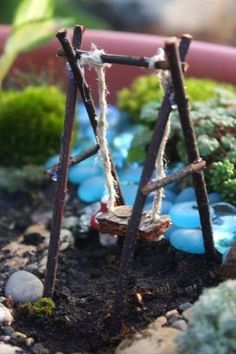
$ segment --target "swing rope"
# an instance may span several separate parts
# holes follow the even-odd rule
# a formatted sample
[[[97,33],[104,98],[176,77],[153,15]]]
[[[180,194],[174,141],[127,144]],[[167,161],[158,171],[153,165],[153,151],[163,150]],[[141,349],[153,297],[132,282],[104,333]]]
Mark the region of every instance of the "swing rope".
[[[100,153],[102,158],[103,166],[105,171],[106,183],[109,195],[108,200],[107,207],[109,211],[113,211],[114,209],[116,198],[117,196],[115,187],[116,183],[113,177],[112,173],[111,162],[109,156],[109,149],[106,137],[107,133],[108,124],[107,123],[107,112],[108,110],[106,98],[107,93],[107,89],[105,77],[105,67],[110,67],[110,64],[104,64],[101,59],[101,55],[104,54],[104,50],[98,50],[95,45],[92,45],[91,51],[87,53],[81,55],[80,61],[80,65],[83,66],[87,64],[94,67],[96,71],[97,75],[98,82],[99,100],[100,112],[97,118],[97,122],[96,137],[98,143],[100,147]]]
[[[102,159],[105,172],[107,189],[109,195],[107,207],[108,207],[108,211],[114,211],[114,207],[116,198],[115,181],[111,172],[111,164],[109,156],[109,150],[106,137],[107,133],[107,112],[108,110],[106,98],[107,93],[107,89],[105,77],[105,67],[110,67],[110,64],[106,64],[102,62],[101,56],[105,52],[102,50],[98,50],[96,46],[92,44],[91,51],[81,55],[79,62],[82,68],[86,64],[95,68],[97,74],[99,95],[100,114],[97,118],[96,138],[100,147],[100,152]],[[170,120],[168,120],[157,157],[155,165],[158,180],[165,177],[165,163],[164,154],[170,131]],[[165,71],[155,69],[155,62],[164,60],[164,50],[159,47],[158,53],[149,59],[149,69],[153,71],[160,81],[160,85],[165,93],[166,86],[169,80],[169,74]],[[154,197],[152,209],[152,217],[154,221],[159,219],[165,189],[161,188],[156,193]]]
[[[169,118],[163,135],[163,136],[155,164],[157,179],[158,181],[166,176],[165,171],[165,165],[166,161],[164,156],[165,152],[166,145],[169,137],[171,124],[170,120]],[[155,74],[160,81],[160,84],[162,88],[164,93],[165,93],[167,85],[170,79],[169,72],[162,70],[155,70],[155,62],[164,60],[165,58],[164,50],[161,48],[159,48],[157,54],[149,59],[149,69],[153,70]],[[161,188],[156,191],[153,201],[152,210],[152,217],[155,222],[160,216],[163,198],[164,198],[164,188]]]

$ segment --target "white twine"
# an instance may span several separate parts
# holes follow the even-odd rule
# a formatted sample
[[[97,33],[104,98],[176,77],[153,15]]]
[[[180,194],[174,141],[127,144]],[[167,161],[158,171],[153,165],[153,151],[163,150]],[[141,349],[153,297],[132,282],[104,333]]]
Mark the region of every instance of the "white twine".
[[[156,55],[152,56],[149,60],[149,68],[154,71],[154,72],[160,81],[160,84],[165,94],[165,92],[170,77],[169,74],[166,70],[156,69],[154,64],[158,61],[164,61],[165,57],[165,53],[163,49],[159,48]],[[155,165],[158,180],[165,177],[164,154],[170,131],[170,120],[169,118],[163,135],[163,137],[159,149]],[[154,221],[158,219],[160,215],[162,205],[162,201],[164,196],[164,189],[160,187],[157,191],[154,197],[152,211],[152,217]]]
[[[106,100],[107,90],[105,78],[105,66],[110,66],[102,62],[101,56],[105,52],[102,50],[98,50],[95,45],[92,45],[92,50],[86,54],[82,54],[80,58],[80,65],[83,66],[87,64],[94,67],[96,71],[98,79],[99,103],[100,109],[100,113],[97,119],[97,123],[96,136],[98,143],[100,147],[100,152],[102,159],[105,172],[106,180],[109,196],[108,200],[107,207],[109,211],[113,211],[117,195],[115,187],[116,183],[114,179],[111,171],[112,171],[108,145],[106,137],[107,131],[107,113],[108,109]]]

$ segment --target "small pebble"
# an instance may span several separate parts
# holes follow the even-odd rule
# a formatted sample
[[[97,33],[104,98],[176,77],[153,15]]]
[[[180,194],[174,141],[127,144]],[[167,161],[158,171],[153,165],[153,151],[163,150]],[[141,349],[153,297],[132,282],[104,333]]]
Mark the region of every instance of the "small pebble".
[[[60,248],[59,246],[60,251],[63,251],[70,247],[74,245],[74,238],[70,230],[62,229],[60,233]]]
[[[16,344],[18,344],[25,343],[27,339],[27,336],[24,334],[20,332],[16,331],[15,331],[11,334],[11,338],[15,340]]]
[[[180,319],[172,323],[171,327],[179,330],[184,331],[188,328],[188,326],[184,320],[182,319]]]
[[[11,335],[12,333],[16,331],[15,330],[13,327],[9,326],[4,326],[3,328],[2,326],[2,331],[4,335],[12,336]]]
[[[183,303],[178,306],[178,310],[180,311],[184,311],[190,308],[191,306],[192,308],[192,304],[189,302],[185,302]]]
[[[181,320],[183,318],[178,314],[173,314],[168,320],[168,324],[171,325],[177,321]]]
[[[168,320],[173,316],[179,315],[179,312],[175,309],[168,311],[165,315],[165,316],[167,319]]]
[[[75,216],[67,216],[69,217],[65,217],[63,221],[63,228],[66,229],[70,229],[78,225],[79,221],[79,218]]]
[[[35,342],[34,338],[30,337],[28,339],[27,337],[25,344],[27,345],[25,346],[31,347],[34,343]]]
[[[0,354],[22,354],[24,353],[22,349],[18,347],[3,343],[0,343]]]
[[[44,346],[40,343],[35,344],[32,348],[32,352],[35,354],[50,354],[49,350],[43,347]]]
[[[42,282],[34,275],[33,274],[26,271],[15,271],[9,278],[6,284],[5,289],[5,295],[7,296],[11,295],[15,301],[19,302],[36,301],[43,296],[44,286]]]
[[[186,309],[182,314],[183,318],[188,321],[190,320],[193,314],[193,310],[191,306],[190,308]]]
[[[161,327],[162,327],[167,324],[167,318],[165,316],[161,316],[156,319],[156,320],[149,324],[148,328],[152,329],[156,329],[155,330]]]
[[[0,325],[10,325],[12,323],[13,319],[13,317],[9,309],[1,303],[0,304]]]

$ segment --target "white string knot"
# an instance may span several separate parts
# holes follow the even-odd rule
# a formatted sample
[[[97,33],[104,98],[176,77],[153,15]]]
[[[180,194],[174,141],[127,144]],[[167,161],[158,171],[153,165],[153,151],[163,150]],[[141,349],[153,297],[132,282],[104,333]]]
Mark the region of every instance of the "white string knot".
[[[158,53],[153,56],[149,58],[149,69],[154,70],[155,70],[159,71],[160,69],[157,70],[155,66],[156,62],[160,61],[164,61],[165,59],[165,53],[163,49],[164,48],[158,48],[157,52]]]
[[[105,63],[103,63],[101,56],[105,53],[103,49],[98,49],[95,44],[91,44],[91,49],[89,52],[81,54],[80,59],[79,57],[79,62],[82,67],[86,65],[98,67],[102,67],[107,66],[105,67],[109,67],[112,65]]]

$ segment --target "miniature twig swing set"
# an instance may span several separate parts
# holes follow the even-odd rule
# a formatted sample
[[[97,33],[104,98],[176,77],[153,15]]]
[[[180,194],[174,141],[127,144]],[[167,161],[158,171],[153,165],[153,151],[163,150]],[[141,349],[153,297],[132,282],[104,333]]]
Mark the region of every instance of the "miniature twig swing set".
[[[65,195],[67,187],[67,171],[69,166],[79,162],[100,151],[106,174],[109,193],[108,212],[100,215],[99,220],[101,231],[116,235],[125,236],[117,282],[116,293],[113,309],[113,330],[115,334],[119,333],[121,327],[125,304],[128,282],[128,274],[135,248],[137,237],[150,241],[158,239],[170,226],[169,216],[159,216],[162,187],[191,174],[196,195],[207,257],[212,260],[216,260],[217,256],[214,246],[207,194],[202,170],[205,166],[205,162],[200,158],[193,128],[191,123],[188,100],[185,93],[182,73],[185,69],[185,60],[192,38],[188,35],[183,35],[177,48],[177,40],[173,38],[165,41],[165,52],[167,60],[163,57],[157,56],[150,58],[141,58],[107,54],[95,49],[91,52],[85,52],[80,50],[84,27],[76,26],[74,30],[72,45],[66,31],[62,30],[57,33],[57,37],[61,44],[62,49],[58,51],[58,55],[66,57],[68,73],[68,86],[64,130],[61,143],[60,163],[47,172],[52,176],[55,172],[58,173],[50,242],[48,256],[45,296],[53,296],[57,266],[60,230],[65,201]],[[133,208],[125,205],[118,178],[106,141],[106,93],[104,67],[108,63],[114,63],[140,66],[163,70],[164,76],[164,96],[149,146]],[[177,106],[188,157],[189,165],[182,170],[170,176],[165,177],[162,163],[170,122],[169,116],[172,110],[173,99]],[[70,158],[70,148],[75,106],[76,102],[77,88],[85,105],[91,125],[97,139],[98,144],[82,154],[73,159]],[[81,66],[87,64],[94,65],[99,79],[99,92],[101,112],[100,117],[96,116],[94,104]],[[142,212],[147,195],[155,190],[158,193],[152,210]],[[150,180],[156,165],[159,179],[154,182]]]

